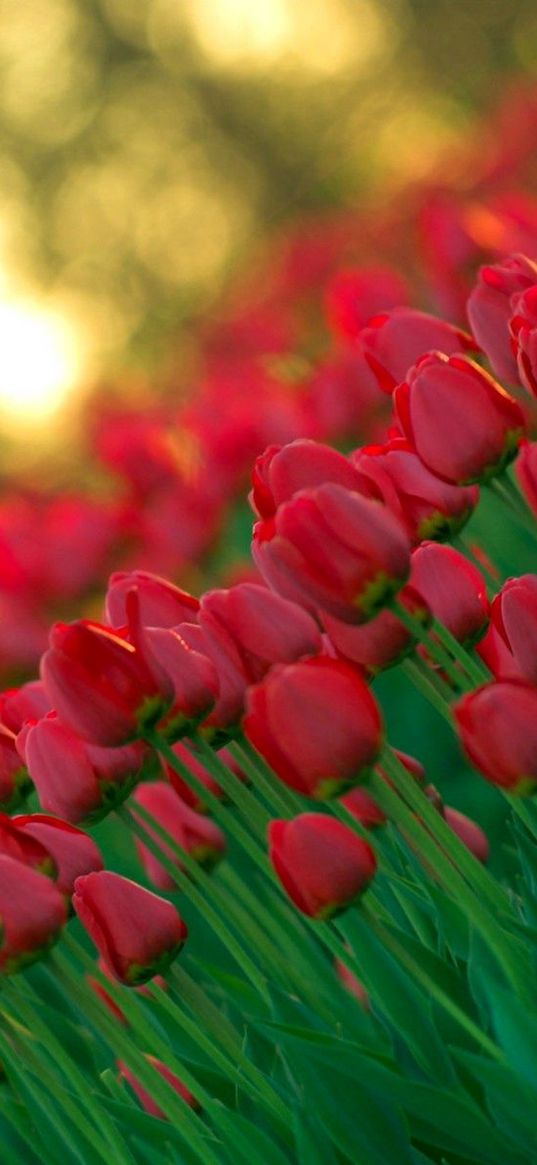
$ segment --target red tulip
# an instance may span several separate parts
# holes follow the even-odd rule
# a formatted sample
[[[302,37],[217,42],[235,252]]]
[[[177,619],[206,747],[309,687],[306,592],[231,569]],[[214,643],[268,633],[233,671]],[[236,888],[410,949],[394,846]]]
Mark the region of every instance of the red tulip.
[[[494,626],[503,639],[513,658],[514,664],[520,676],[533,684],[537,683],[537,575],[527,574],[507,581],[494,599],[491,608],[491,616]]]
[[[471,328],[480,346],[486,354],[496,375],[503,380],[516,383],[518,379],[517,362],[514,355],[509,330],[509,320],[513,313],[512,309],[513,299],[528,288],[537,283],[537,264],[523,255],[513,255],[493,265],[482,267],[479,272],[477,282],[468,299],[467,310]]]
[[[203,595],[200,606],[199,622],[211,645],[212,657],[218,662],[222,656],[231,658],[238,671],[243,672],[249,683],[260,681],[274,663],[292,662],[302,656],[318,653],[322,648],[321,634],[313,618],[299,606],[262,586],[245,582],[227,590],[213,590]]]
[[[56,940],[67,918],[66,902],[62,894],[50,878],[9,856],[0,853],[0,973],[9,975],[41,957]]]
[[[123,1061],[118,1060],[117,1064],[121,1074],[128,1082],[135,1093],[143,1108],[149,1114],[162,1120],[168,1119],[165,1114],[146,1089],[139,1081],[135,1075]],[[184,1102],[192,1109],[199,1109],[199,1103],[189,1090],[176,1075],[163,1063],[150,1054],[144,1053],[145,1058],[156,1070],[175,1090]]]
[[[324,799],[337,796],[347,788],[364,780],[377,759],[382,743],[382,724],[378,707],[369,689],[357,671],[346,662],[319,656],[293,664],[276,666],[261,683],[249,689],[243,726],[247,737],[285,784],[310,797]]]
[[[477,860],[483,863],[487,862],[490,850],[489,843],[486,835],[479,825],[457,810],[446,805],[443,810],[445,821],[459,838],[467,847]]]
[[[335,649],[338,656],[348,660],[362,668],[370,675],[397,664],[415,647],[416,640],[394,613],[385,609],[364,625],[352,626],[322,612],[322,621],[331,643]],[[406,585],[398,596],[400,604],[419,621],[422,626],[427,626],[431,619],[431,614],[425,601],[412,586]]]
[[[535,515],[537,515],[537,442],[522,441],[520,452],[515,465],[515,472],[522,492],[529,506]]]
[[[478,351],[478,346],[468,333],[436,317],[409,307],[395,307],[390,311],[381,313],[369,321],[368,326],[360,332],[359,345],[376,377],[380,388],[390,394],[397,385],[404,381],[408,371],[424,354],[434,350],[449,355],[465,351]]]
[[[317,487],[329,482],[360,493],[364,489],[367,497],[372,493],[367,481],[346,457],[328,445],[301,438],[283,446],[271,445],[256,460],[252,474],[253,488],[249,497],[254,512],[262,519],[272,518],[281,504],[289,500],[300,491]]]
[[[187,938],[187,927],[172,904],[119,874],[105,870],[77,877],[73,899],[74,909],[112,973],[122,982],[129,986],[137,985],[164,971],[177,956]]]
[[[361,787],[357,787],[350,790],[345,796],[341,798],[341,804],[367,829],[373,829],[385,823],[387,819],[384,813],[367,790]]]
[[[145,653],[110,628],[83,620],[69,624],[56,624],[51,633],[49,650],[44,655],[41,666],[42,676],[51,702],[65,723],[81,736],[100,746],[113,746],[123,744],[137,737],[147,726],[155,723],[171,703],[173,695],[172,681],[150,653]]]
[[[326,313],[331,330],[345,339],[355,339],[371,317],[380,312],[386,311],[408,301],[409,291],[407,284],[399,273],[389,268],[370,268],[357,267],[337,271],[328,284],[325,294]]]
[[[177,629],[154,627],[144,628],[144,638],[153,656],[173,683],[173,697],[172,704],[159,725],[159,730],[163,730],[169,739],[176,739],[185,734],[203,720],[216,703],[220,687],[218,671],[213,659],[202,643],[199,650],[182,635],[182,629],[191,625],[182,623]],[[195,631],[198,625],[193,624]]]
[[[489,782],[515,793],[531,792],[537,784],[537,688],[520,681],[500,681],[482,687],[464,697],[456,706],[454,711],[462,745],[471,762]]]
[[[411,584],[424,599],[435,618],[442,622],[459,642],[467,646],[474,644],[485,632],[488,622],[489,607],[485,581],[479,570],[460,553],[451,547],[433,542],[426,542],[412,552]]]
[[[338,820],[323,814],[304,813],[291,820],[274,820],[269,824],[270,861],[287,894],[301,912],[318,920],[325,920],[340,912],[365,891],[376,871],[376,858],[371,846]]]
[[[394,393],[397,419],[405,436],[429,470],[449,482],[459,485],[488,480],[503,470],[515,456],[519,443],[525,432],[525,420],[520,406],[497,382],[475,363],[461,356],[448,357],[439,352],[431,352],[421,358],[408,374],[406,383],[401,384]]]
[[[89,744],[59,720],[54,712],[39,721],[27,724],[18,736],[17,744],[26,761],[43,809],[74,824],[87,819],[97,819],[125,797],[141,774],[146,750],[144,745],[138,742],[113,749],[107,749]]]
[[[537,396],[537,283],[512,300],[513,313],[509,326],[520,381],[533,396]]]
[[[13,817],[13,824],[19,835],[44,847],[53,860],[56,872],[56,885],[65,896],[71,896],[76,878],[89,872],[102,870],[104,865],[102,856],[94,840],[88,834],[65,821],[45,814],[36,813]]]
[[[54,879],[57,875],[57,865],[51,852],[42,838],[37,838],[24,832],[19,826],[19,821],[17,817],[12,818],[5,814],[0,812],[0,853],[13,858],[22,863]]]
[[[16,688],[5,691],[0,694],[0,722],[16,735],[27,721],[39,718],[51,710],[51,705],[42,681],[31,681]]]
[[[359,449],[352,455],[352,461],[361,472],[369,477],[378,487],[382,500],[405,525],[411,540],[415,543],[427,539],[442,541],[449,539],[465,525],[479,501],[479,491],[477,486],[458,486],[442,480],[427,468],[407,441],[401,438],[394,438],[383,445],[369,446]]]
[[[21,757],[17,749],[17,738],[8,728],[0,724],[0,808],[9,811],[19,805],[31,787],[31,783],[26,766],[21,761]]]
[[[205,868],[212,868],[226,853],[226,838],[217,825],[185,804],[170,785],[165,782],[158,781],[139,785],[132,800],[133,815],[137,817],[135,804],[141,805],[169,835],[171,839],[195,861]],[[159,889],[170,890],[175,888],[175,880],[148,847],[137,840],[138,854],[148,878]],[[185,868],[173,849],[143,820],[143,826],[169,859],[181,869]]]
[[[168,581],[150,572],[141,570],[125,572],[117,571],[110,576],[106,598],[106,618],[113,627],[122,629],[127,623],[127,597],[134,587],[138,593],[141,619],[144,626],[172,628],[183,622],[195,620],[199,604],[197,599]]]
[[[403,527],[383,505],[337,485],[329,484],[313,490],[302,491],[280,507],[274,519],[258,523],[254,529],[253,555],[259,570],[273,589],[313,611],[319,608],[347,622],[361,623],[374,616],[405,583],[409,569],[409,542]]]

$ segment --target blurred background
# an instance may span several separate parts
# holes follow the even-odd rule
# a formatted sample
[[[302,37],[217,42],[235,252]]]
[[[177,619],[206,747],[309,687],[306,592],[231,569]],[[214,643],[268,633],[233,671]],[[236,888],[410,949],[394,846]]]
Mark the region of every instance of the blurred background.
[[[193,324],[212,311],[229,277],[285,221],[391,195],[399,183],[424,177],[491,102],[506,78],[534,75],[537,69],[537,11],[532,0],[306,0],[40,0],[0,0],[0,436],[6,465],[65,455],[65,435],[76,448],[77,416],[93,385],[107,383],[112,393],[146,401],[149,394],[187,392],[191,366]]]

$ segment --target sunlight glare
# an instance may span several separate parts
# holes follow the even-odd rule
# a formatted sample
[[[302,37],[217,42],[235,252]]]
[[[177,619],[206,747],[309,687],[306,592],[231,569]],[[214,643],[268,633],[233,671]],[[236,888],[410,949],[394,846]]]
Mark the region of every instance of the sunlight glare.
[[[30,300],[0,299],[0,414],[5,422],[25,427],[41,423],[58,413],[75,387],[80,374],[81,356],[74,327],[57,312],[44,308]]]

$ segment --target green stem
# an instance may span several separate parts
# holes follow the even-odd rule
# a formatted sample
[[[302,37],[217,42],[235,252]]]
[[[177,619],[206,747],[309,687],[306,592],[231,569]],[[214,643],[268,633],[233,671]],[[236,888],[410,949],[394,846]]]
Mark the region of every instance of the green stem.
[[[435,683],[433,681],[432,676],[424,673],[430,669],[424,668],[422,669],[417,659],[407,659],[402,664],[402,669],[409,677],[414,686],[418,689],[448,723],[452,729],[452,719],[449,704],[445,697],[441,695]]]
[[[460,664],[475,685],[481,686],[490,679],[490,674],[479,661],[479,664],[451,633],[447,627],[435,618],[432,625],[432,630],[446,649]]]
[[[195,751],[202,759],[207,770],[216,780],[229,798],[261,838],[265,841],[267,825],[270,819],[270,815],[253,794],[216,754],[204,738],[200,735],[192,736],[192,744]]]
[[[232,742],[227,746],[237,762],[261,794],[272,807],[277,814],[286,818],[304,810],[299,797],[279,780],[246,738],[242,736],[240,740]]]
[[[466,674],[461,672],[454,662],[450,654],[439,641],[431,638],[428,631],[396,598],[389,605],[390,609],[416,640],[424,646],[431,657],[449,677],[456,687],[464,691],[469,690],[474,685],[469,685]]]
[[[178,887],[194,904],[232,955],[239,968],[245,973],[266,1003],[270,1005],[270,997],[265,978],[251,960],[248,954],[223,921],[222,913],[225,913],[225,904],[221,914],[214,908],[212,904],[198,889],[194,883],[206,878],[196,862],[170,837],[165,829],[138,803],[135,812],[121,805],[115,813],[154,855],[167,871]],[[183,872],[164,850],[158,839],[175,852],[179,860],[185,867],[187,873]],[[210,896],[213,901],[218,901],[219,895],[218,890],[211,879]],[[158,836],[156,841],[146,826]],[[136,818],[142,817],[142,822]]]

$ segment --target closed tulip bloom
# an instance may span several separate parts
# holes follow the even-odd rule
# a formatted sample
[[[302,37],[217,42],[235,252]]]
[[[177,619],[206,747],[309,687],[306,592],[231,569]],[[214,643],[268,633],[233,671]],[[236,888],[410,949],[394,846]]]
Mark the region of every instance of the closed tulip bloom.
[[[338,656],[356,664],[371,676],[398,663],[413,650],[416,644],[415,638],[403,625],[396,615],[388,610],[384,610],[364,625],[354,626],[336,619],[327,614],[322,613],[322,621],[330,641]],[[425,627],[431,622],[431,615],[427,604],[420,594],[411,586],[407,585],[399,594],[399,603]]]
[[[478,824],[468,817],[454,808],[446,805],[443,810],[443,815],[447,824],[466,846],[478,861],[484,864],[488,859],[490,851],[489,843],[485,833]]]
[[[341,912],[366,890],[375,873],[377,864],[374,852],[371,846],[340,821],[323,814],[304,813],[291,820],[274,820],[269,824],[270,861],[278,878],[290,899],[301,912],[319,921],[328,919]]]
[[[135,1075],[129,1068],[125,1062],[118,1060],[118,1066],[121,1076],[126,1079],[136,1095],[143,1109],[150,1115],[163,1120],[168,1118],[146,1089],[139,1081]],[[187,1106],[195,1110],[200,1108],[199,1103],[189,1090],[176,1075],[163,1063],[150,1054],[144,1053],[144,1057],[155,1069],[174,1089]]]
[[[170,839],[203,868],[211,868],[224,856],[227,846],[225,836],[216,824],[184,803],[171,786],[164,781],[139,785],[132,799],[132,812],[136,816],[135,804],[142,806],[169,835]],[[156,887],[163,890],[175,889],[175,880],[149,848],[137,840],[137,850],[146,874]],[[182,869],[181,857],[142,819],[142,825],[156,842],[168,859]]]
[[[244,694],[249,681],[237,651],[220,651],[213,639],[200,624],[181,624],[178,630],[182,639],[192,650],[206,656],[215,670],[217,692],[211,710],[202,723],[201,731],[208,737],[221,736],[225,739],[234,732],[243,712]]]
[[[439,318],[409,307],[396,307],[390,311],[382,313],[368,321],[368,326],[360,332],[359,345],[382,390],[391,393],[397,385],[404,381],[408,371],[424,354],[434,350],[449,355],[466,351],[478,351],[478,346],[468,333]]]
[[[28,720],[38,719],[52,709],[43,681],[38,680],[26,683],[17,688],[7,690],[0,694],[0,722],[16,735]]]
[[[503,639],[512,656],[520,676],[532,683],[537,684],[537,575],[527,574],[516,578],[512,578],[507,581],[493,601],[491,608],[491,616],[494,626]]]
[[[106,749],[91,745],[76,734],[53,713],[34,723],[27,724],[19,734],[17,745],[24,756],[43,810],[58,816],[75,825],[84,820],[96,820],[124,798],[141,775],[146,748],[139,742],[114,749]]]
[[[165,971],[179,953],[187,937],[187,927],[172,904],[121,875],[105,870],[77,877],[73,899],[73,906],[82,924],[89,934],[106,964],[117,979],[129,986],[136,986]]]
[[[533,396],[537,396],[537,283],[522,294],[515,298],[513,302],[513,315],[509,324],[509,328],[517,363],[518,379]]]
[[[71,896],[76,878],[89,872],[102,870],[104,865],[102,856],[96,843],[88,834],[65,821],[46,814],[35,813],[26,815],[20,815],[13,818],[13,825],[17,830],[19,835],[45,848],[53,861],[55,868],[55,880],[58,888],[65,896]]]
[[[250,683],[260,680],[274,663],[290,662],[303,656],[318,653],[322,646],[321,634],[315,620],[299,606],[262,586],[251,583],[242,583],[228,589],[210,591],[202,597],[199,615],[200,625],[210,641],[213,658],[223,654],[231,657]]]
[[[46,875],[55,879],[57,875],[57,867],[53,856],[43,840],[24,833],[19,827],[17,817],[12,818],[5,814],[0,812],[0,853],[11,857],[24,864]]]
[[[493,621],[493,604],[491,610],[491,621],[485,635],[476,646],[476,652],[483,661],[494,678],[503,680],[514,679],[524,679],[512,653],[503,637],[496,628]]]
[[[173,699],[159,726],[171,740],[176,739],[185,734],[205,718],[217,701],[220,685],[218,671],[214,661],[200,643],[200,651],[182,635],[182,628],[190,625],[182,624],[176,629],[153,627],[144,629],[144,638],[153,655],[173,683]]]
[[[523,794],[533,791],[537,783],[537,688],[520,681],[499,681],[482,687],[462,698],[454,709],[461,743],[470,761],[488,781],[513,793]]]
[[[523,255],[512,255],[493,265],[482,267],[479,271],[476,284],[471,293],[467,305],[467,311],[472,331],[482,349],[486,354],[495,373],[500,379],[514,383],[518,381],[517,361],[514,355],[509,328],[509,321],[513,313],[512,303],[514,298],[537,282],[537,264]]]
[[[276,666],[261,683],[249,689],[243,726],[247,737],[284,783],[303,794],[319,800],[337,796],[346,789],[365,780],[380,751],[383,735],[382,722],[376,701],[356,669],[346,662],[319,656],[293,664]]]
[[[303,491],[281,506],[274,518],[256,525],[252,549],[255,562],[271,588],[314,612],[319,608],[347,622],[361,623],[374,616],[401,588],[409,574],[409,539],[401,523],[380,503],[337,485],[327,484],[316,489]]]
[[[514,457],[525,430],[525,420],[520,406],[492,377],[470,360],[457,356],[447,357],[440,352],[431,352],[421,358],[409,372],[406,381],[397,388],[394,398],[397,419],[404,435],[429,470],[447,481],[460,486],[478,482],[485,482],[503,470]]]
[[[67,909],[64,897],[51,879],[38,871],[5,854],[0,854],[0,974],[10,974],[20,969],[44,955],[57,938],[67,919]]]
[[[252,475],[253,487],[249,497],[254,512],[262,519],[272,518],[280,505],[294,496],[297,492],[329,483],[337,484],[347,489],[362,492],[362,486],[367,496],[372,493],[367,481],[343,454],[329,446],[309,439],[300,438],[284,446],[271,445],[256,460]]]
[[[442,623],[461,644],[469,646],[478,641],[485,632],[488,624],[489,606],[485,581],[479,570],[460,553],[451,547],[433,542],[425,542],[412,553],[412,584],[426,602],[434,617]]]
[[[520,452],[514,467],[520,488],[529,506],[535,515],[537,515],[537,442],[522,441]]]
[[[23,762],[17,748],[17,738],[12,731],[0,724],[0,809],[10,811],[19,805],[31,788],[31,783],[26,765]]]
[[[361,787],[357,787],[350,790],[341,800],[341,804],[367,829],[373,829],[385,823],[387,819],[384,813],[377,804],[371,794]]]
[[[359,449],[352,456],[353,463],[378,486],[382,500],[405,525],[412,543],[416,543],[426,539],[441,541],[448,539],[461,530],[473,512],[479,500],[478,486],[460,486],[444,481],[426,467],[408,442],[402,438],[394,438],[382,445],[370,446]]]
[[[114,628],[123,628],[127,623],[127,597],[134,586],[137,590],[139,598],[141,619],[144,626],[171,628],[181,623],[195,620],[199,604],[197,599],[165,579],[147,571],[114,572],[110,577],[106,598],[106,619]]]
[[[56,624],[50,634],[50,647],[42,659],[41,672],[51,703],[65,723],[81,736],[100,746],[117,746],[134,739],[159,718],[174,698],[172,681],[163,669],[149,653],[144,654],[119,634],[100,624],[81,620],[70,624]]]

